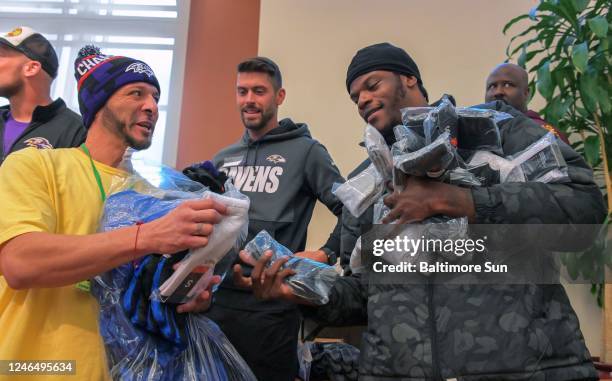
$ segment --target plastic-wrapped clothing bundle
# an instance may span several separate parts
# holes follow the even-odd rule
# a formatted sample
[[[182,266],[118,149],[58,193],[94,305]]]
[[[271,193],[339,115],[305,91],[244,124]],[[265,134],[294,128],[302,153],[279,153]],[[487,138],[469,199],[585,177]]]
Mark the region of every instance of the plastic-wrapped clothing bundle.
[[[126,264],[97,277],[91,291],[100,303],[100,333],[105,343],[111,378],[115,380],[130,381],[172,381],[183,380],[256,381],[255,377],[248,366],[233,347],[215,323],[203,316],[194,314],[179,314],[183,322],[187,340],[183,345],[179,345],[159,335],[153,334],[134,325],[126,315],[121,304],[122,294],[132,279],[135,267],[131,264]]]
[[[368,124],[365,129],[364,138],[365,146],[371,161],[383,178],[384,182],[392,179],[392,174],[393,162],[390,150],[384,138],[376,128]]]
[[[237,241],[242,242],[247,234],[246,229],[248,222],[249,199],[233,188],[222,195],[210,192],[209,196],[227,207],[227,213],[219,223],[215,225],[206,246],[192,250],[179,265],[173,274],[159,288],[159,295],[162,300],[166,300],[178,291],[185,298],[177,302],[187,302],[205,289],[208,283],[202,278],[202,283],[198,282],[195,286],[188,291],[178,288],[191,282],[183,283],[197,266],[204,266],[213,267],[235,246]]]
[[[476,151],[473,155],[468,162],[468,167],[480,167],[486,165],[493,171],[497,173],[499,178],[499,183],[503,183],[514,166],[512,162],[506,158],[498,156],[491,152],[487,151]]]
[[[373,163],[364,170],[342,184],[334,184],[332,192],[344,205],[348,209],[352,215],[358,217],[381,196],[385,189],[384,180]]]
[[[240,380],[256,380],[249,368],[212,321],[194,315],[176,313],[176,304],[163,302],[150,296],[173,272],[173,265],[190,256],[186,251],[169,256],[152,254],[144,257],[139,264],[127,263],[94,278],[91,291],[100,303],[100,332],[105,344],[113,378],[124,380]],[[164,167],[143,167],[144,171],[163,176],[158,182],[164,189],[154,187],[140,176],[134,175],[111,186],[113,192],[107,199],[100,227],[100,231],[109,231],[162,217],[185,201],[205,197],[217,197],[201,185],[190,180],[180,173]],[[225,240],[241,245],[246,226],[240,226],[232,236],[224,236]],[[217,259],[225,254],[216,253],[204,261],[212,266]],[[222,221],[236,214],[236,210],[228,212]],[[237,193],[228,193],[234,197],[247,198]],[[202,290],[208,285],[199,281]],[[192,285],[188,290],[195,290],[197,286]]]
[[[445,132],[436,138],[433,143],[429,144],[417,151],[399,155],[393,156],[394,166],[409,175],[425,177],[426,176],[437,177],[443,173],[451,164],[455,158],[455,151],[450,141],[450,132]]]
[[[392,237],[398,236],[404,238],[404,237],[413,242],[426,242],[436,240],[444,242],[446,240],[457,240],[467,237],[468,222],[467,217],[454,218],[446,216],[434,216],[417,223],[398,225],[396,229],[390,233]],[[380,258],[391,264],[396,265],[402,263],[419,262],[435,258],[427,253],[435,252],[439,255],[451,261],[455,261],[458,258],[455,252],[448,253],[436,251],[439,248],[434,245],[432,247],[420,246],[412,251],[399,250],[401,251],[386,250]]]
[[[499,130],[497,123],[502,120],[513,117],[511,115],[493,110],[484,110],[473,108],[457,108],[458,122],[458,148],[471,151],[481,150],[494,152],[501,155],[503,152]]]
[[[414,128],[402,125],[394,126],[394,133],[396,140],[392,147],[392,151],[393,155],[399,155],[413,152],[417,151],[421,149],[425,146],[425,138],[419,134],[419,132]]]
[[[532,181],[549,183],[560,182],[568,182],[569,180],[567,165],[560,151],[555,135],[550,132],[510,159],[514,166],[504,181],[509,182]]]
[[[444,96],[439,105],[431,110],[423,123],[426,144],[430,144],[436,140],[441,135],[445,133],[449,133],[449,140],[453,147],[457,147],[458,125],[458,117],[455,111],[455,107],[450,101],[447,96]]]
[[[476,151],[468,163],[468,168],[486,165],[494,172],[499,172],[499,183],[532,181],[548,183],[563,182],[569,181],[569,176],[567,170],[567,166],[558,146],[556,138],[553,133],[549,133],[513,157],[506,158],[500,157],[490,152],[484,151]]]
[[[339,275],[333,266],[321,263],[305,258],[295,257],[290,250],[272,238],[267,231],[261,230],[244,248],[256,261],[260,258],[266,250],[272,250],[273,255],[269,264],[282,257],[287,256],[291,258],[284,264],[284,268],[289,268],[295,271],[295,274],[285,279],[292,289],[294,294],[309,301],[319,305],[326,304],[329,299],[329,293],[335,281]]]
[[[402,122],[404,126],[413,127],[418,127],[423,128],[423,124],[429,113],[429,112],[433,110],[433,107],[407,107],[400,110],[402,117]]]
[[[361,273],[365,271],[365,267],[364,267],[361,255],[361,235],[356,241],[355,245],[351,253],[349,263],[349,267],[352,273],[357,274]]]
[[[470,168],[457,167],[446,172],[440,180],[449,184],[467,186],[483,186],[483,184],[495,184],[499,183],[499,174],[497,171],[497,182],[492,183],[488,181],[495,179],[495,172],[484,164],[483,165]]]

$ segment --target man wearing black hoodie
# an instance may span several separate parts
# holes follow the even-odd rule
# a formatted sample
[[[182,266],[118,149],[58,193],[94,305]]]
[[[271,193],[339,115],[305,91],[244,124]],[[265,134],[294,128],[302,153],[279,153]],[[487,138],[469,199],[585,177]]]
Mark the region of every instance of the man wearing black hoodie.
[[[241,140],[219,152],[213,159],[215,166],[232,178],[237,188],[251,199],[251,208],[249,212],[249,240],[262,230],[266,230],[279,242],[294,252],[301,252],[305,249],[307,230],[317,198],[335,215],[341,216],[342,204],[331,192],[332,183],[344,181],[324,146],[312,138],[306,124],[295,123],[289,118],[278,121],[277,112],[285,97],[280,70],[274,62],[264,57],[255,57],[238,64],[236,96],[241,118],[246,130]],[[207,315],[218,323],[231,342],[247,362],[260,381],[295,380],[298,368],[296,349],[299,321],[298,311],[292,304],[279,301],[258,301],[250,292],[234,285],[231,277],[227,277],[216,294],[214,305]],[[332,234],[329,240],[320,250],[306,254],[314,259],[334,263],[339,246],[339,234]],[[251,266],[237,265],[243,273],[250,274]]]
[[[0,97],[8,98],[10,105],[0,107],[0,165],[10,153],[28,147],[43,148],[64,148],[75,147],[84,142],[87,133],[80,116],[66,107],[61,97],[53,101],[50,96],[51,85],[58,72],[58,59],[55,51],[49,41],[39,33],[28,27],[17,27],[11,31],[0,35],[0,86]]]

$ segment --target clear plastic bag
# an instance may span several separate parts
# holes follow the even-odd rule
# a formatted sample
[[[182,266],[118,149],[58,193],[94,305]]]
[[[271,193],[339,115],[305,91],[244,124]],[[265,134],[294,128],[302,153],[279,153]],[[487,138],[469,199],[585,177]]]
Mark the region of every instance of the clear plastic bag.
[[[489,168],[493,171],[498,173],[499,177],[499,182],[491,184],[503,183],[513,169],[514,165],[511,161],[505,158],[488,151],[476,151],[473,155],[468,162],[468,168],[478,168],[486,165]],[[496,175],[490,175],[494,177]]]
[[[407,107],[400,110],[402,117],[402,122],[404,126],[419,126],[422,128],[424,120],[428,117],[429,112],[433,110],[433,107]]]
[[[93,283],[92,292],[100,304],[100,332],[105,344],[110,373],[112,380],[133,381],[172,381],[183,380],[187,381],[209,380],[256,381],[255,377],[248,366],[215,323],[203,316],[195,314],[182,314],[186,340],[180,345],[168,340],[162,336],[153,334],[133,324],[124,312],[121,302],[123,291],[127,288],[134,271],[133,264],[126,264],[97,277]]]
[[[511,160],[513,167],[505,179],[502,179],[503,182],[511,182],[530,181],[550,183],[569,182],[569,177],[567,165],[563,157],[554,134],[549,132],[540,139],[519,153],[513,156]]]
[[[332,193],[340,200],[353,216],[358,217],[367,210],[384,191],[385,187],[384,180],[372,163],[364,170],[355,176],[349,179],[343,184],[335,183],[332,188]]]
[[[213,322],[205,318],[189,314],[177,314],[175,303],[162,303],[159,299],[151,298],[153,291],[173,273],[173,265],[188,257],[187,251],[170,255],[149,254],[137,263],[127,263],[94,278],[92,284],[92,294],[98,299],[100,306],[100,332],[106,347],[112,379],[131,380],[199,380],[203,379],[252,381],[256,379],[247,365]],[[169,168],[160,166],[137,165],[132,162],[126,168],[147,174],[147,180],[138,174],[115,180],[105,206],[99,231],[109,231],[143,222],[148,222],[164,216],[185,201],[207,197],[213,197],[219,200],[220,195],[213,194],[200,184],[190,180],[182,174]],[[210,270],[199,274],[200,278],[190,284],[187,291],[196,289],[198,281],[203,290],[208,285],[200,282],[207,274],[209,281],[214,262],[226,254],[216,252],[205,258]],[[231,244],[241,245],[241,235],[246,236],[246,224],[236,221],[240,226],[234,230],[233,236],[224,238]],[[242,201],[248,212],[248,199],[232,188],[224,198]],[[230,212],[223,219],[242,214],[230,204]]]
[[[458,148],[470,151],[490,151],[499,155],[503,154],[500,134],[498,126],[498,122],[513,117],[509,114],[493,110],[473,108],[457,108],[458,122],[457,134]]]
[[[192,250],[181,262],[173,274],[160,286],[158,295],[161,300],[165,301],[171,298],[177,303],[183,303],[190,300],[206,289],[212,275],[212,270],[232,248],[236,251],[244,241],[248,233],[248,223],[249,199],[234,188],[230,181],[225,184],[226,192],[222,195],[210,192],[207,196],[219,202],[227,207],[227,213],[215,227],[206,246]],[[209,268],[208,276],[202,276],[191,289],[187,289],[193,280],[193,270],[200,266],[204,266]]]
[[[362,260],[361,249],[361,235],[357,240],[351,254],[349,261],[349,267],[352,273],[355,274],[363,273],[365,270]]]
[[[438,177],[448,168],[455,159],[456,152],[450,141],[450,133],[446,132],[441,135],[432,143],[415,152],[399,155],[393,157],[395,167],[399,169],[403,172],[409,175],[420,176]]]
[[[459,167],[452,170],[446,172],[442,181],[451,184],[455,185],[470,186],[482,186],[483,184],[479,177],[476,173],[472,172],[472,170],[476,171],[482,168],[480,167],[475,167],[470,169]]]
[[[310,351],[310,342],[306,342],[302,343],[301,340],[298,344],[298,348],[297,352],[299,364],[299,368],[298,377],[301,381],[310,381],[310,374],[312,359],[312,355]]]
[[[364,143],[370,160],[376,168],[383,178],[384,182],[392,179],[392,174],[393,162],[390,150],[383,137],[377,129],[368,124],[365,129],[364,136]]]
[[[267,231],[262,230],[245,246],[244,250],[248,252],[253,259],[258,260],[263,255],[266,250],[271,250],[273,255],[269,264],[282,257],[289,257],[290,259],[284,264],[284,268],[289,268],[295,271],[294,275],[288,277],[286,281],[292,289],[294,294],[309,301],[318,305],[322,305],[327,303],[329,299],[329,293],[335,281],[339,275],[333,266],[325,264],[305,258],[295,257],[290,250],[273,239]]]
[[[176,303],[186,303],[206,288],[212,274],[206,271],[192,271],[201,265],[211,270],[233,248],[238,249],[246,238],[248,231],[248,219],[249,199],[234,188],[230,181],[226,183],[226,192],[222,195],[210,192],[204,187],[180,174],[162,166],[160,173],[165,174],[164,185],[173,189],[161,189],[153,187],[139,175],[134,175],[114,183],[112,189],[129,189],[111,194],[105,204],[105,210],[101,222],[102,228],[107,231],[122,227],[134,225],[138,222],[148,222],[164,216],[185,201],[202,198],[211,198],[228,207],[228,212],[209,237],[209,242],[205,247],[191,250],[180,263],[175,272],[160,287],[159,293],[152,294],[163,301],[170,300]],[[197,191],[185,191],[180,188],[185,185],[187,189],[196,189],[200,186]]]
[[[417,151],[421,149],[425,146],[425,138],[418,134],[418,132],[413,128],[401,125],[399,125],[394,127],[394,133],[396,140],[392,147],[392,152],[393,156],[409,153]]]
[[[423,123],[426,144],[430,144],[443,134],[448,133],[449,135],[449,140],[453,146],[457,147],[458,121],[458,117],[455,111],[455,107],[451,102],[448,97],[444,96],[439,105],[431,110]]]

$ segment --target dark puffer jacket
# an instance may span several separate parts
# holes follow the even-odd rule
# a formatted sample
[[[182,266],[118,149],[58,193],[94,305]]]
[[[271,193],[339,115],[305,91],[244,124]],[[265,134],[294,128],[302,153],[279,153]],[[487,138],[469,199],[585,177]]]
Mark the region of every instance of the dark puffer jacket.
[[[581,333],[578,320],[561,285],[388,285],[369,283],[367,274],[341,277],[333,287],[328,305],[317,308],[302,308],[305,315],[327,325],[348,325],[369,324],[361,343],[360,380],[591,380],[598,379]],[[561,142],[561,150],[569,168],[570,184],[510,183],[472,189],[478,224],[552,223],[597,224],[603,221],[605,210],[601,194],[593,181],[591,170],[577,153]],[[484,106],[510,113],[515,117],[499,123],[505,156],[518,153],[547,132],[515,110],[498,101]],[[373,221],[371,208],[363,215],[356,219],[348,213],[343,213],[342,255],[346,261],[360,232],[360,227]],[[350,177],[364,167],[364,163]]]

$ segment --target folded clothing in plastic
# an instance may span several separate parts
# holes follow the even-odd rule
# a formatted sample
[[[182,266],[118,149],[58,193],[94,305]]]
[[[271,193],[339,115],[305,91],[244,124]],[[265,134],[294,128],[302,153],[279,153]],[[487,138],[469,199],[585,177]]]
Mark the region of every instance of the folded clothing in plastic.
[[[434,173],[440,174],[451,165],[455,158],[455,152],[450,140],[450,133],[446,132],[438,136],[436,140],[417,151],[399,155],[393,157],[395,167],[396,167],[406,174],[411,175],[424,177],[425,176],[438,177],[436,176],[430,176]]]
[[[344,184],[333,184],[332,192],[344,205],[348,209],[350,213],[356,217],[360,216],[369,206],[373,204],[376,200],[384,191],[385,187],[383,178],[379,173],[374,165],[372,164],[355,176],[349,179]]]
[[[525,149],[513,156],[506,158],[501,157],[486,151],[478,151],[473,154],[468,163],[468,168],[482,167],[485,172],[487,167],[493,172],[499,172],[499,183],[512,182],[522,182],[529,181],[551,183],[565,182],[569,181],[569,176],[566,163],[560,151],[556,138],[553,133],[548,133]],[[488,173],[493,177],[491,181],[493,181],[496,174]]]
[[[489,110],[467,109],[458,110],[457,145],[460,149],[473,151],[480,150],[490,151],[500,155],[503,154],[499,130],[495,118],[495,111]]]
[[[364,135],[364,143],[370,160],[376,168],[378,172],[383,178],[386,181],[392,179],[392,173],[393,163],[390,150],[384,138],[376,128],[368,124],[366,127]]]
[[[506,182],[527,181],[547,182],[548,183],[569,181],[567,165],[558,146],[557,139],[553,133],[550,132],[519,153],[511,157],[511,161],[514,165],[512,169],[505,180]]]
[[[184,332],[185,342],[179,345],[159,335],[152,334],[133,323],[123,309],[121,301],[123,291],[127,289],[135,270],[133,264],[126,264],[96,277],[92,283],[92,293],[100,303],[100,332],[105,344],[110,375],[113,380],[132,381],[172,381],[181,380],[188,381],[211,380],[255,381],[256,379],[251,370],[214,322],[202,316],[193,314],[180,314]],[[143,260],[141,266],[148,266]],[[161,305],[169,309],[171,305]]]
[[[449,142],[455,147],[457,147],[458,117],[455,111],[455,107],[445,95],[442,99],[439,105],[431,110],[423,123],[426,144],[429,144],[433,142],[441,135],[445,133],[449,133]]]
[[[260,259],[266,250],[270,250],[274,253],[269,264],[283,257],[289,257],[289,260],[284,264],[284,268],[289,268],[296,272],[294,275],[289,276],[286,280],[292,289],[294,294],[319,305],[326,304],[329,299],[329,293],[333,284],[339,275],[333,266],[325,264],[305,258],[295,257],[290,250],[272,238],[267,231],[262,230],[243,248],[256,260]]]
[[[108,355],[111,376],[115,379],[128,380],[199,380],[204,379],[253,381],[255,377],[246,364],[212,321],[189,314],[177,314],[176,305],[149,298],[153,291],[175,272],[172,266],[185,258],[187,251],[168,256],[155,254],[147,255],[138,263],[128,263],[95,277],[92,283],[92,293],[100,303],[100,330]],[[162,217],[187,200],[207,197],[207,189],[170,169],[145,168],[153,172],[165,174],[162,183],[166,189],[155,188],[137,175],[129,177],[120,184],[112,184],[117,189],[129,189],[112,193],[106,201],[100,231],[109,231]]]

